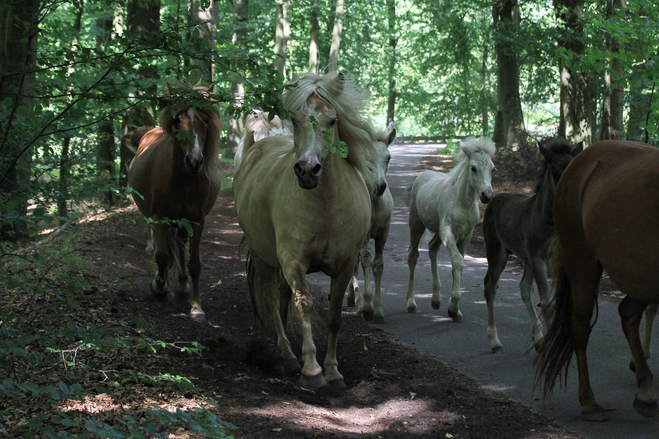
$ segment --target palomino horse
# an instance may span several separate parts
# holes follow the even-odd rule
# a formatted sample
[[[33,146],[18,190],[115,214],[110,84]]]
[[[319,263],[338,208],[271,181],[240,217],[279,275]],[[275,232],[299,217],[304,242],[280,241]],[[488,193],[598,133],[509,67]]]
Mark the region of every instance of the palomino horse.
[[[360,294],[357,278],[359,265],[355,265],[355,272],[350,282],[347,301],[348,306],[357,306],[358,313],[363,313],[365,320],[373,320],[377,323],[384,323],[384,317],[382,309],[381,282],[384,267],[383,258],[384,247],[389,234],[390,221],[394,205],[392,196],[386,181],[386,174],[391,156],[388,147],[394,141],[396,134],[395,129],[390,132],[383,131],[375,134],[373,145],[377,154],[375,163],[369,164],[369,171],[364,177],[371,194],[371,227],[360,254],[360,259],[364,275],[364,295]],[[368,244],[371,239],[375,242],[375,256],[372,260]],[[371,273],[375,282],[375,294],[371,288]]]
[[[644,356],[639,334],[639,323],[648,304],[659,302],[659,222],[659,151],[652,146],[638,142],[609,141],[596,142],[578,155],[566,169],[556,188],[553,213],[555,229],[553,283],[555,307],[545,337],[537,344],[538,352],[534,360],[536,367],[536,385],[542,385],[545,396],[551,393],[557,377],[567,372],[572,355],[576,354],[579,383],[578,393],[583,420],[602,421],[607,419],[602,407],[596,400],[590,385],[586,353],[601,274],[605,270],[613,282],[626,296],[619,305],[622,328],[629,345],[636,368],[636,380],[639,388],[633,406],[643,416],[654,416],[657,412],[657,398],[653,383],[653,377]]]
[[[243,160],[234,180],[235,203],[238,220],[245,234],[245,242],[248,247],[248,284],[255,314],[263,326],[276,332],[278,350],[286,371],[291,372],[299,367],[284,329],[285,312],[292,294],[295,307],[301,319],[303,364],[300,381],[303,387],[314,389],[328,383],[334,387],[344,387],[344,380],[338,370],[337,345],[343,298],[371,220],[370,195],[362,176],[367,170],[366,157],[374,155],[370,125],[362,116],[364,105],[363,95],[356,92],[354,85],[341,74],[334,73],[323,76],[307,73],[297,82],[298,87],[287,92],[284,98],[285,107],[292,113],[294,136],[267,137],[244,151]],[[325,359],[325,377],[317,361],[311,323],[313,299],[306,280],[306,273],[321,271],[331,277],[330,302],[328,317],[328,347]],[[329,150],[347,146],[342,155]]]
[[[186,84],[180,84],[178,92],[185,98],[173,98],[160,115],[161,127],[148,130],[138,130],[133,137],[137,151],[128,173],[128,184],[138,193],[132,196],[142,214],[157,221],[153,231],[155,246],[154,256],[158,267],[157,276],[151,284],[151,292],[158,297],[163,297],[167,294],[168,268],[174,265],[177,275],[176,293],[188,294],[190,289],[184,264],[186,241],[190,238],[190,257],[188,268],[192,280],[191,317],[203,320],[205,316],[200,304],[199,279],[201,268],[199,249],[206,216],[214,205],[220,190],[219,148],[220,118],[206,98],[212,91],[214,87],[191,87]],[[189,222],[192,232],[190,237],[186,227],[177,227],[175,222],[183,220]]]
[[[432,171],[425,171],[416,178],[411,191],[409,216],[410,244],[408,252],[409,284],[406,296],[408,312],[416,312],[417,306],[414,299],[414,275],[419,253],[418,249],[419,243],[426,229],[436,234],[429,242],[429,253],[433,278],[431,303],[434,309],[439,309],[441,300],[440,293],[441,287],[437,270],[437,255],[441,245],[445,245],[451,257],[453,282],[447,315],[457,322],[462,322],[462,315],[459,309],[459,301],[461,297],[460,284],[464,261],[464,253],[479,218],[478,199],[487,204],[492,197],[491,173],[494,168],[492,160],[495,150],[494,142],[483,138],[478,139],[471,137],[461,143],[461,151],[456,155],[454,168],[448,174]]]
[[[546,307],[549,301],[549,288],[547,282],[547,252],[549,239],[553,233],[552,211],[555,187],[565,168],[582,149],[581,141],[574,149],[565,141],[556,140],[544,145],[538,144],[539,151],[543,157],[541,178],[535,188],[533,195],[506,193],[495,195],[488,204],[483,217],[483,229],[488,267],[484,282],[484,288],[488,311],[488,323],[487,334],[492,352],[501,352],[503,347],[499,339],[494,317],[494,304],[499,278],[506,265],[510,254],[515,254],[524,261],[524,273],[519,287],[522,299],[526,307],[533,326],[532,334],[534,343],[539,341],[543,334],[543,324],[538,318],[532,299],[534,279],[537,286],[542,308]]]
[[[234,166],[237,171],[242,161],[243,151],[250,148],[252,144],[267,137],[280,135],[293,136],[291,122],[287,120],[282,120],[276,115],[269,120],[269,112],[254,110],[254,113],[247,116],[245,123],[245,134],[238,144],[234,158]]]

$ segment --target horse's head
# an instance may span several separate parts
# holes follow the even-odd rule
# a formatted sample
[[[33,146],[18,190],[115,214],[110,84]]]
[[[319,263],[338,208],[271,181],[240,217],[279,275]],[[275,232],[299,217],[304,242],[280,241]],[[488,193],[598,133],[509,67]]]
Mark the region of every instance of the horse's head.
[[[187,173],[196,175],[201,173],[204,165],[204,151],[211,126],[212,109],[204,101],[213,90],[213,85],[207,88],[194,88],[195,93],[203,95],[199,100],[186,100],[173,103],[162,114],[162,125],[166,132],[170,134],[176,140],[176,144],[180,147],[184,158],[184,167]]]
[[[492,141],[482,138],[470,138],[461,143],[461,150],[466,156],[468,160],[468,178],[470,186],[475,189],[482,203],[488,203],[494,194],[491,184],[491,175],[495,167],[492,160],[492,157],[495,151],[495,147]]]
[[[395,138],[396,133],[394,128],[390,133],[380,133],[376,134],[372,144],[375,151],[375,155],[370,157],[366,157],[367,169],[368,171],[365,179],[371,193],[372,198],[383,195],[387,186],[386,175],[391,157],[391,155],[388,148]]]
[[[544,143],[538,142],[538,148],[546,164],[546,168],[551,174],[554,187],[558,182],[565,169],[576,155],[583,150],[583,142],[579,142],[573,150],[571,147],[565,140],[558,139]]]

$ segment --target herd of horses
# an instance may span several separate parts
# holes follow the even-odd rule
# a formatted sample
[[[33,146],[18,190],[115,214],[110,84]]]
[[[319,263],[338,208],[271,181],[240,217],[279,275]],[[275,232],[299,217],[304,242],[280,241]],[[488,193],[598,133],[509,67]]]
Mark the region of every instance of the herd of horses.
[[[494,194],[491,184],[495,144],[486,138],[470,138],[462,142],[450,173],[427,171],[419,175],[412,186],[409,213],[410,246],[408,250],[409,284],[406,298],[408,312],[415,312],[414,277],[420,241],[426,230],[434,235],[428,244],[432,275],[432,307],[439,309],[441,287],[437,270],[437,255],[442,243],[450,254],[453,278],[447,314],[461,323],[460,286],[465,251],[479,218],[478,200],[486,204],[483,225],[488,266],[484,287],[488,310],[487,334],[493,352],[503,350],[494,320],[494,303],[498,280],[511,253],[525,262],[520,291],[533,325],[532,334],[535,349],[536,383],[548,396],[576,353],[582,418],[598,422],[607,419],[590,386],[586,350],[593,321],[599,280],[604,269],[625,296],[619,307],[623,330],[630,347],[638,385],[634,406],[644,417],[657,414],[657,398],[648,364],[652,320],[657,311],[659,275],[659,150],[642,142],[599,141],[584,149],[558,139],[538,145],[543,161],[542,173],[533,194]],[[345,292],[349,291],[348,303],[370,320],[383,323],[381,284],[384,248],[394,203],[385,179],[395,132],[375,131],[366,117],[366,98],[348,78],[338,72],[322,76],[307,73],[282,96],[289,116],[285,121],[257,111],[250,117],[235,160],[236,171],[233,183],[236,215],[245,237],[247,283],[256,320],[276,335],[277,358],[286,374],[300,373],[300,385],[313,390],[325,385],[340,389],[346,387],[337,362],[338,335]],[[127,175],[139,212],[153,220],[154,257],[159,268],[150,286],[154,296],[163,297],[168,293],[169,268],[175,267],[176,295],[189,295],[188,273],[192,282],[191,317],[204,320],[199,288],[201,267],[199,250],[205,219],[214,205],[220,189],[219,146],[220,120],[210,97],[214,89],[181,83],[178,89],[170,92],[169,104],[162,112],[159,128],[136,127],[130,140],[137,151]],[[305,275],[320,271],[331,278],[327,319],[328,345],[323,367],[317,362],[312,323],[313,298]],[[289,313],[297,315],[302,338],[301,363],[293,351],[286,330]],[[360,260],[365,274],[364,293],[360,293],[356,278]],[[540,296],[541,312],[538,316],[531,298],[535,282]],[[646,334],[642,344],[638,325],[646,312]],[[553,299],[547,281],[547,264],[552,264]],[[375,257],[370,254],[367,244],[375,240]],[[189,239],[189,263],[184,266]],[[375,280],[375,291],[371,291],[371,273]]]

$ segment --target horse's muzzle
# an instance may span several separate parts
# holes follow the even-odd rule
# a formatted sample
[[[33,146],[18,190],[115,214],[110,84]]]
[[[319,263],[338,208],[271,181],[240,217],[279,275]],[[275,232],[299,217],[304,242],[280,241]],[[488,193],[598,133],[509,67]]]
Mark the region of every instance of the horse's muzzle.
[[[321,174],[322,174],[322,166],[318,161],[309,162],[301,160],[294,165],[294,172],[298,179],[299,186],[304,189],[313,189],[318,186]]]
[[[185,160],[184,162],[186,171],[190,174],[195,174],[195,175],[200,173],[203,166],[204,161],[204,157],[202,156],[197,160],[194,161],[190,159],[190,157],[186,155]]]
[[[488,191],[483,191],[480,195],[480,199],[483,204],[487,204],[491,200],[494,195],[494,191],[490,190],[486,190]]]
[[[385,182],[381,184],[376,188],[376,196],[382,196],[384,193],[387,187],[387,183]]]

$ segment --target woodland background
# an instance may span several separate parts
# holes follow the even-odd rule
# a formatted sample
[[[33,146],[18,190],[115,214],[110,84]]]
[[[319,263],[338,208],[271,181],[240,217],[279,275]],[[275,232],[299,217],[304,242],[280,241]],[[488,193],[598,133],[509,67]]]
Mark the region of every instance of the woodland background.
[[[216,84],[214,98],[224,121],[221,158],[229,164],[242,133],[244,116],[256,108],[282,114],[281,93],[296,73],[342,70],[371,95],[371,118],[375,126],[384,128],[389,118],[395,119],[399,136],[441,136],[448,139],[471,135],[493,137],[501,154],[513,154],[531,160],[537,139],[559,136],[589,144],[600,139],[631,139],[659,145],[659,99],[655,92],[659,72],[659,5],[652,1],[514,0],[275,0],[76,0],[1,0],[0,9],[0,291],[19,290],[33,296],[56,294],[64,306],[71,301],[66,291],[84,287],[81,280],[66,270],[75,252],[46,255],[36,247],[25,251],[26,242],[37,242],[87,214],[127,203],[125,172],[132,155],[124,140],[132,125],[156,125],[156,117],[168,93],[167,85],[182,79]],[[82,385],[41,387],[19,373],[60,354],[71,340],[89,340],[98,348],[114,336],[93,327],[80,328],[61,318],[44,325],[56,338],[37,333],[31,324],[8,317],[0,308],[0,401],[19,398],[27,404],[45,395],[62,398],[84,391]],[[54,285],[46,274],[55,271],[61,278]],[[157,343],[136,338],[121,343]]]

